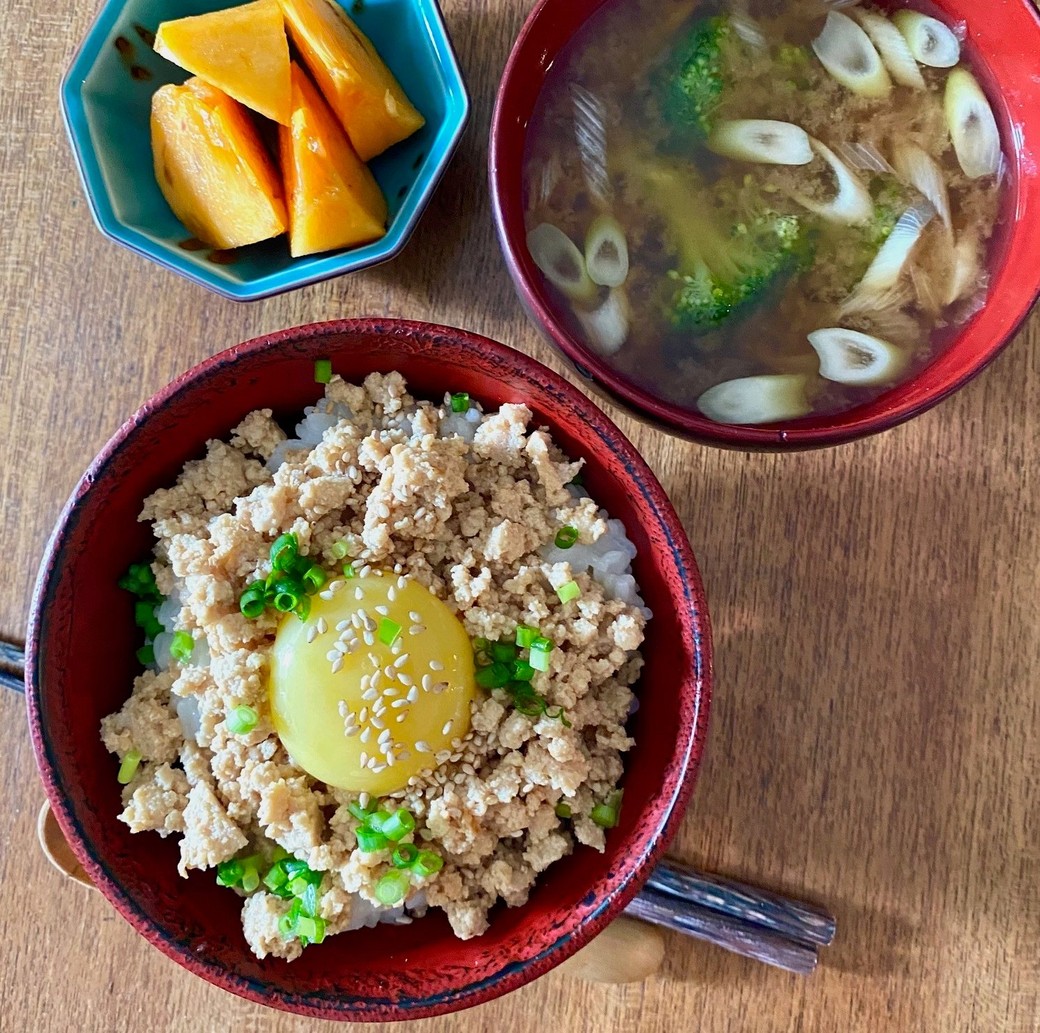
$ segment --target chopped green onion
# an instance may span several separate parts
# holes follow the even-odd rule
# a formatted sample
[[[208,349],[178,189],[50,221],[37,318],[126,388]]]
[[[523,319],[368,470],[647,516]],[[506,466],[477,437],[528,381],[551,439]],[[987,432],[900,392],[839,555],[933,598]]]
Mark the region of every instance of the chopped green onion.
[[[515,659],[517,655],[517,648],[515,644],[508,642],[497,641],[490,644],[490,654],[493,660],[503,662],[511,661]]]
[[[555,812],[557,816],[564,819],[568,819],[572,817],[572,811],[570,806],[567,803],[561,802],[555,806]]]
[[[288,878],[281,860],[274,863],[262,880],[265,886],[273,892],[280,893],[288,882]]]
[[[511,669],[511,675],[512,679],[523,682],[531,682],[535,673],[535,668],[529,662],[521,660],[517,660],[513,662]]]
[[[617,825],[623,792],[619,790],[610,794],[605,802],[594,806],[590,814],[591,821],[605,829],[613,828]]]
[[[267,597],[274,607],[281,612],[290,612],[294,610],[304,593],[299,583],[285,578],[280,578],[269,588]]]
[[[533,670],[543,672],[549,671],[549,653],[547,650],[537,649],[532,646],[529,655],[529,663]]]
[[[290,571],[298,556],[298,540],[295,534],[289,533],[284,533],[273,542],[270,548],[270,560],[273,570]]]
[[[365,852],[373,852],[384,849],[388,844],[388,840],[380,831],[374,830],[365,826],[359,826],[356,831],[357,842],[359,849]]]
[[[295,930],[295,923],[290,917],[288,913],[281,916],[278,925],[279,932],[283,938],[287,939],[291,937]]]
[[[288,887],[293,896],[299,897],[303,897],[309,888],[313,889],[313,885],[305,876],[301,875],[290,880]]]
[[[311,606],[311,600],[308,595],[304,595],[299,598],[294,611],[301,622],[305,622],[310,614]]]
[[[137,600],[134,606],[135,624],[143,629],[147,637],[153,638],[164,630],[163,626],[155,616],[156,603],[145,600]]]
[[[470,397],[468,393],[462,392],[451,394],[450,405],[452,413],[466,413],[470,407]]]
[[[247,586],[240,597],[240,609],[243,615],[250,619],[256,619],[262,615],[266,607],[266,586],[264,582],[256,581]]]
[[[523,625],[519,625],[516,631],[515,642],[518,647],[523,648],[529,648],[539,635],[536,629]]]
[[[306,862],[294,857],[288,857],[282,861],[282,865],[290,882],[294,879],[311,871]]]
[[[578,529],[572,525],[566,525],[557,532],[554,540],[555,546],[561,549],[569,549],[578,541],[579,535]]]
[[[147,643],[136,651],[137,660],[144,666],[152,666],[155,662],[154,648],[151,643]]]
[[[219,885],[230,887],[238,886],[241,882],[245,873],[245,869],[241,861],[236,859],[232,859],[221,863],[217,865],[217,876],[216,880]]]
[[[344,576],[348,579],[352,579],[357,576],[355,570],[353,563],[348,562],[342,567]]]
[[[378,632],[378,637],[380,642],[387,646],[391,646],[401,634],[402,626],[389,618],[384,617],[379,621]]]
[[[400,844],[393,852],[391,860],[394,867],[400,869],[410,869],[418,858],[419,854],[419,849],[413,844]]]
[[[581,590],[579,586],[575,581],[571,580],[563,584],[556,590],[560,601],[564,604],[581,596]]]
[[[380,808],[369,813],[366,819],[366,825],[374,831],[381,832],[383,824],[391,818],[391,813]]]
[[[326,583],[326,575],[323,569],[317,564],[310,564],[303,574],[301,579],[305,590],[310,594],[319,590]]]
[[[135,563],[130,565],[126,574],[117,580],[118,587],[131,593],[136,596],[156,602],[163,598],[158,590],[153,571],[149,563]]]
[[[335,559],[340,560],[346,557],[349,551],[347,543],[341,539],[333,544],[330,549],[330,551]]]
[[[539,635],[532,643],[531,646],[532,650],[551,652],[555,644],[549,637]]]
[[[170,647],[170,652],[174,659],[178,660],[181,664],[185,664],[191,657],[194,647],[194,639],[190,632],[183,630],[175,631]]]
[[[546,717],[553,719],[558,719],[564,727],[569,728],[573,726],[566,716],[562,706],[558,706],[554,714],[548,707],[545,712]]]
[[[331,381],[332,373],[332,364],[330,359],[325,358],[314,361],[314,379],[316,383],[327,384]]]
[[[402,901],[406,895],[410,884],[407,874],[397,870],[392,870],[383,875],[376,885],[374,893],[380,903],[388,905],[395,905]]]
[[[382,823],[380,831],[390,841],[397,842],[415,829],[415,819],[407,809],[399,808]]]
[[[353,801],[347,804],[347,811],[358,820],[364,822],[367,818],[369,814],[369,810],[363,807],[357,801]]]
[[[232,734],[243,735],[252,731],[258,723],[259,717],[255,709],[247,705],[241,705],[232,710],[226,719],[227,728]]]
[[[444,863],[442,858],[437,854],[432,851],[426,850],[422,850],[419,854],[412,866],[412,871],[420,877],[425,877],[434,874],[442,869]]]
[[[315,917],[300,916],[296,924],[296,933],[301,942],[305,945],[321,943],[325,936],[325,923],[323,919]]]
[[[258,888],[260,881],[260,877],[259,872],[255,866],[245,868],[242,878],[241,887],[246,893],[251,893]]]
[[[476,652],[487,652],[490,647],[490,643],[488,639],[481,637],[473,639],[473,647]]]
[[[142,759],[141,753],[135,749],[131,749],[125,755],[120,765],[117,776],[118,783],[122,785],[126,785],[130,783],[136,774]]]
[[[507,664],[495,662],[488,667],[484,667],[476,671],[475,679],[480,686],[487,689],[502,688],[506,686],[510,680],[510,669]]]
[[[298,895],[301,902],[301,909],[305,915],[313,918],[318,916],[318,884],[311,882],[306,882],[303,892]]]

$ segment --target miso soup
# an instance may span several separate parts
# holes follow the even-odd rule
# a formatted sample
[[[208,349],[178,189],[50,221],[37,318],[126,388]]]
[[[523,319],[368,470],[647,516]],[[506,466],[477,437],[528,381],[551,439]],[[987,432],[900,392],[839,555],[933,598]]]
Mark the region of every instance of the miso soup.
[[[961,30],[918,12],[818,0],[703,2],[696,0],[610,0],[585,27],[549,73],[528,138],[524,177],[528,247],[576,333],[629,380],[664,399],[729,424],[772,423],[844,410],[871,400],[933,359],[945,338],[983,304],[987,286],[987,246],[997,218],[1005,166],[993,111],[961,47]]]

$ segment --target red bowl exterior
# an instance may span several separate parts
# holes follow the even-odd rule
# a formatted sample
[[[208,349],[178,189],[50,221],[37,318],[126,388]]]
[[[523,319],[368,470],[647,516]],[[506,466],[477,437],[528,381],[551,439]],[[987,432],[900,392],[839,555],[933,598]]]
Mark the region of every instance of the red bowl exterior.
[[[308,1016],[349,1020],[395,1020],[435,1015],[482,1003],[533,980],[577,950],[617,915],[635,894],[681,822],[705,741],[711,678],[710,630],[701,580],[682,526],[656,478],[618,429],[582,394],[544,366],[502,345],[460,330],[399,321],[360,320],[326,323],[282,331],[236,346],[187,372],[142,407],[107,444],[72,494],[52,536],[36,587],[28,633],[27,704],[34,749],[51,806],[75,853],[98,888],[145,938],[187,969],[244,998]],[[289,415],[317,398],[312,362],[326,355],[347,379],[397,369],[416,393],[439,399],[445,390],[466,391],[488,404],[524,401],[570,455],[587,458],[586,482],[593,496],[624,522],[639,551],[634,570],[655,617],[649,624],[640,708],[630,723],[637,743],[626,764],[626,802],[604,855],[585,849],[547,870],[524,908],[496,910],[486,936],[465,942],[455,940],[440,912],[408,927],[389,927],[338,936],[294,962],[254,959],[243,940],[235,896],[216,886],[212,873],[193,873],[185,883],[176,874],[177,844],[151,835],[134,836],[116,819],[120,806],[115,763],[99,740],[99,721],[126,698],[134,671],[135,634],[130,601],[115,585],[120,572],[151,549],[150,530],[136,519],[144,496],[173,479],[185,461],[200,454],[207,438],[223,436],[250,410],[268,405]]]
[[[954,333],[946,351],[914,377],[871,402],[841,414],[804,419],[781,428],[718,425],[695,412],[663,401],[627,380],[587,346],[556,316],[558,305],[530,257],[525,242],[522,172],[526,135],[545,78],[576,31],[609,0],[541,0],[526,21],[506,65],[492,121],[489,172],[495,223],[508,268],[526,312],[547,338],[562,351],[588,383],[637,416],[672,432],[710,445],[750,450],[794,450],[838,444],[891,428],[931,408],[977,375],[1012,339],[1040,295],[1040,74],[1040,16],[1028,0],[1000,0],[980,5],[972,0],[915,0],[914,7],[967,26],[966,49],[993,103],[1010,167],[1002,220],[991,243],[991,281],[987,305]]]

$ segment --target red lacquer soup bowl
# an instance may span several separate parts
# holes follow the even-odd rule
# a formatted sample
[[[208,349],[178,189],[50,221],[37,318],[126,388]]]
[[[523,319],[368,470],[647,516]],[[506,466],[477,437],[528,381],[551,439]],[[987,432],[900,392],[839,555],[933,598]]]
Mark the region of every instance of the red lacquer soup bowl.
[[[494,215],[502,250],[520,298],[531,320],[568,359],[591,386],[640,417],[671,432],[711,445],[752,450],[791,450],[838,444],[890,428],[931,408],[977,375],[1013,338],[1040,294],[1040,16],[1029,0],[951,0],[877,1],[882,8],[912,7],[966,28],[964,51],[991,100],[1008,163],[1003,209],[989,248],[990,283],[984,308],[940,341],[945,350],[931,364],[871,402],[837,414],[806,418],[781,426],[732,426],[715,423],[691,408],[664,401],[616,370],[577,336],[527,249],[522,175],[527,136],[545,80],[575,35],[609,0],[540,0],[520,33],[501,81],[491,128],[490,177]]]
[[[637,891],[680,823],[704,746],[711,680],[710,630],[701,580],[684,531],[659,483],[622,433],[589,400],[546,367],[493,341],[459,330],[410,322],[361,320],[326,323],[281,331],[230,349],[189,371],[143,406],[112,438],[79,483],[60,517],[40,573],[28,632],[27,701],[34,748],[51,806],[77,857],[101,892],[144,937],[183,966],[218,986],[257,1002],[315,1017],[354,1020],[397,1020],[438,1014],[481,1003],[533,980],[573,953],[615,918]],[[586,487],[625,527],[639,551],[633,569],[653,618],[648,625],[639,707],[629,725],[637,744],[627,757],[620,825],[609,833],[604,855],[583,847],[544,872],[525,907],[495,909],[487,934],[465,942],[455,939],[440,911],[403,927],[386,926],[332,937],[294,962],[254,959],[242,937],[237,897],[216,885],[212,871],[177,876],[178,845],[147,832],[132,837],[121,821],[115,759],[101,747],[98,723],[127,697],[135,671],[136,636],[130,599],[115,584],[122,571],[151,550],[150,530],[136,521],[145,495],[173,481],[184,462],[203,453],[206,439],[225,436],[250,410],[269,406],[289,421],[322,393],[314,381],[314,361],[326,356],[346,379],[359,379],[372,371],[401,371],[416,395],[439,399],[447,391],[467,391],[487,407],[523,401],[569,455],[586,458]]]

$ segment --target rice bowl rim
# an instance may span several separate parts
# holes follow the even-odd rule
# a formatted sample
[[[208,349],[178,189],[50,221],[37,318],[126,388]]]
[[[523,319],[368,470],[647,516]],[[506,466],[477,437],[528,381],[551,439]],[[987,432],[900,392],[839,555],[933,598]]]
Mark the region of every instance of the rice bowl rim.
[[[657,478],[622,432],[588,397],[540,362],[486,337],[460,329],[418,321],[364,318],[306,324],[263,335],[228,349],[192,367],[150,398],[117,430],[80,479],[63,508],[48,543],[33,594],[26,644],[26,704],[35,757],[56,819],[91,881],[141,935],[180,965],[209,982],[256,1003],[311,1017],[356,1021],[394,1021],[445,1014],[494,999],[539,977],[582,947],[620,913],[638,891],[680,826],[702,757],[709,716],[713,670],[711,636],[706,597],[693,553],[678,517]],[[150,919],[87,836],[70,803],[70,789],[61,777],[62,764],[45,732],[44,707],[49,610],[62,581],[65,558],[95,484],[103,483],[117,457],[146,433],[150,417],[173,401],[234,372],[237,364],[295,348],[301,361],[311,362],[323,339],[350,335],[410,343],[417,357],[460,347],[468,351],[473,368],[491,379],[519,378],[544,395],[546,406],[556,403],[582,417],[583,435],[598,437],[604,450],[623,463],[624,478],[613,475],[603,460],[595,463],[620,490],[638,490],[642,507],[664,535],[668,562],[661,578],[676,605],[677,623],[694,664],[682,677],[685,699],[680,700],[673,758],[665,772],[665,785],[645,802],[653,826],[632,831],[614,867],[591,889],[575,912],[548,947],[528,957],[512,961],[486,977],[433,994],[420,992],[415,997],[361,998],[340,994],[282,991],[236,973],[227,966],[193,953],[187,944]],[[395,370],[394,348],[384,350],[386,362],[373,360],[371,371]],[[446,374],[460,360],[447,354]],[[542,418],[550,425],[558,423],[547,412]]]

